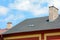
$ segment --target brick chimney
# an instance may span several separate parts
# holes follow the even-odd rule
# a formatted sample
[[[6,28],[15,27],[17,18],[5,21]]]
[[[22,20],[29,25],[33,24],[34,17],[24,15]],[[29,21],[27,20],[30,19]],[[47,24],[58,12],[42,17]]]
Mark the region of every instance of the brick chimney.
[[[12,22],[8,22],[7,25],[7,29],[11,29],[12,27]]]
[[[56,20],[58,17],[58,11],[59,9],[53,6],[50,6],[49,9],[49,22]]]

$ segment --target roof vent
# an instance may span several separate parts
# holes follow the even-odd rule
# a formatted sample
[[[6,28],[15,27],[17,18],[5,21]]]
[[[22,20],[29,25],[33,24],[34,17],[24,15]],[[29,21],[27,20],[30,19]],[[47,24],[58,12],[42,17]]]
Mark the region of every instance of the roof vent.
[[[31,27],[35,27],[34,26],[33,24],[31,24],[27,26]]]

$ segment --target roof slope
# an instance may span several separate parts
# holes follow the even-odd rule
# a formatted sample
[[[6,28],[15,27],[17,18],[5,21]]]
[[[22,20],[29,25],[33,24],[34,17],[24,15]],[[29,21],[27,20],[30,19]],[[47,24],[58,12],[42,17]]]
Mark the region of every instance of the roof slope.
[[[48,16],[46,17],[34,18],[24,20],[24,21],[18,24],[14,27],[3,34],[15,33],[20,32],[26,32],[31,31],[40,30],[53,29],[60,28],[60,15],[55,21],[51,22],[47,22],[48,18]],[[33,26],[28,26],[31,25]]]
[[[10,29],[0,29],[0,35],[9,30]]]

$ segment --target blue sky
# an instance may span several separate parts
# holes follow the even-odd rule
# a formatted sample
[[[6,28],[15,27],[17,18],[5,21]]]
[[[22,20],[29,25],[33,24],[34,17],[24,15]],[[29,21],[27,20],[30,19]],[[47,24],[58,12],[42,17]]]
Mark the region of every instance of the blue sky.
[[[6,28],[7,24],[7,22],[12,22],[13,27],[14,26],[19,23],[26,19],[31,18],[39,17],[48,16],[49,14],[49,8],[48,10],[49,6],[55,5],[54,6],[60,9],[59,2],[60,4],[60,0],[0,0],[0,29],[2,29]]]

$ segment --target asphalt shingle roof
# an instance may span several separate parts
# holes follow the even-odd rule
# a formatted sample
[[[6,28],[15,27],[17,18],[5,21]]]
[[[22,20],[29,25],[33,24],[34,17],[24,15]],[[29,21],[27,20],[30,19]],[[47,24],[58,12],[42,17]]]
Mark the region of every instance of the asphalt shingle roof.
[[[4,33],[5,34],[15,33],[20,32],[26,32],[31,31],[40,30],[53,29],[60,28],[60,15],[55,21],[51,22],[48,22],[48,15],[47,17],[43,17],[35,18],[27,19],[20,23],[16,25],[16,26]],[[31,25],[32,25],[32,26],[31,27]]]

